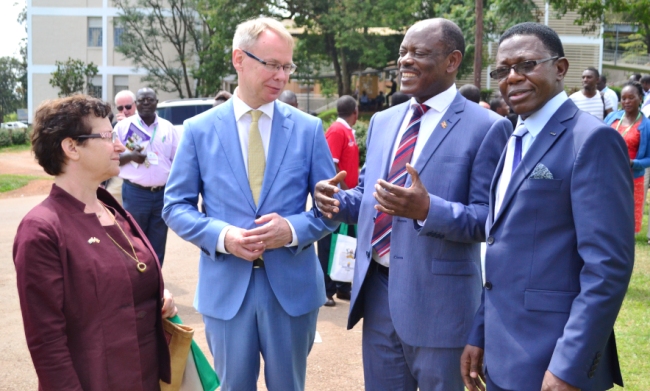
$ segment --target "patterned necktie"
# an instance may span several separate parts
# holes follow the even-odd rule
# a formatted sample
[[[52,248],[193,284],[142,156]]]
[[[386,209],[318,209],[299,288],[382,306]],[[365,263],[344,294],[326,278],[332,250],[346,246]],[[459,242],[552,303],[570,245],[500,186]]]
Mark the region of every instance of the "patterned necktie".
[[[249,183],[256,206],[259,200],[265,168],[265,155],[261,137],[258,126],[259,119],[262,114],[262,111],[256,110],[250,110],[252,121],[249,130],[248,157],[248,177]]]
[[[421,118],[430,107],[420,104],[413,106],[413,113],[407,128],[402,137],[388,175],[387,181],[395,185],[404,187],[406,181],[406,163],[410,163],[419,132],[420,126]],[[392,216],[378,211],[375,221],[375,224],[371,243],[378,255],[381,257],[390,252],[390,239],[392,228]]]

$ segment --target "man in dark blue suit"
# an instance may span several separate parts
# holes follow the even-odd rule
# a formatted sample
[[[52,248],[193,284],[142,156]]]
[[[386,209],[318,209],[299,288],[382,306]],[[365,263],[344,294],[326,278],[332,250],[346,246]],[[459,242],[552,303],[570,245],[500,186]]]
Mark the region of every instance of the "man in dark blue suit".
[[[618,133],[589,114],[578,109],[565,93],[563,81],[569,66],[558,35],[548,27],[533,23],[524,23],[507,30],[500,38],[495,70],[489,75],[498,82],[503,97],[519,116],[518,124],[499,162],[491,185],[489,214],[486,227],[487,247],[484,268],[484,288],[482,301],[461,361],[461,371],[467,388],[471,391],[484,388],[479,379],[484,371],[488,390],[544,391],[559,390],[605,390],[622,383],[615,343],[613,327],[627,288],[633,267],[634,251],[634,229],[632,181],[626,145]]]
[[[464,390],[459,370],[459,361],[475,312],[479,305],[481,289],[479,243],[485,240],[485,222],[487,217],[489,184],[500,155],[512,130],[510,122],[466,99],[456,91],[455,78],[464,53],[465,45],[462,32],[453,22],[443,19],[432,19],[419,22],[409,28],[400,47],[398,64],[401,78],[401,91],[412,96],[409,101],[376,114],[370,122],[366,163],[356,188],[343,191],[334,186],[346,175],[342,171],[332,180],[318,182],[315,199],[322,213],[336,220],[359,225],[355,269],[348,327],[352,328],[363,316],[363,355],[365,386],[368,391]]]

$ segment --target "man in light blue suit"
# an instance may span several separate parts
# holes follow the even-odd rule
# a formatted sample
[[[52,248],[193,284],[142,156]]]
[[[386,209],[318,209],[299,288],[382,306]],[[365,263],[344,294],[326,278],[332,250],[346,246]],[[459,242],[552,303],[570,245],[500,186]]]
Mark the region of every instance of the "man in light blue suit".
[[[315,199],[322,213],[336,220],[359,225],[355,271],[348,328],[352,328],[363,316],[363,355],[365,386],[368,391],[432,390],[447,391],[464,390],[459,370],[459,359],[480,298],[479,243],[485,239],[484,230],[487,215],[489,184],[501,152],[512,130],[511,122],[469,101],[456,92],[455,79],[465,48],[462,31],[452,22],[442,18],[420,21],[408,30],[401,45],[398,60],[402,92],[412,96],[410,101],[378,113],[372,118],[367,139],[367,156],[358,187],[343,192],[335,186],[346,174],[340,173],[330,180],[317,183]]]
[[[313,211],[305,212],[307,196],[317,181],[333,176],[335,172],[320,120],[276,100],[296,66],[292,62],[293,39],[281,23],[267,17],[240,23],[234,36],[232,60],[238,75],[239,85],[231,100],[185,122],[183,135],[166,189],[164,217],[171,230],[201,248],[198,285],[194,305],[203,316],[208,341],[224,391],[255,391],[260,367],[260,352],[264,358],[266,387],[272,391],[303,390],[305,385],[306,359],[314,340],[318,309],[325,301],[323,274],[312,244],[336,228],[336,223],[322,221]],[[197,209],[200,194],[203,201],[203,213]]]
[[[495,70],[490,75],[496,81],[505,100],[519,116],[518,124],[497,168],[491,187],[483,299],[462,358],[462,374],[469,390],[484,389],[480,379],[483,365],[488,390],[537,391],[601,391],[622,383],[613,329],[632,272],[634,255],[634,225],[631,169],[626,144],[618,133],[589,114],[578,109],[564,91],[564,78],[569,67],[559,36],[545,25],[525,23],[511,27],[500,38]]]

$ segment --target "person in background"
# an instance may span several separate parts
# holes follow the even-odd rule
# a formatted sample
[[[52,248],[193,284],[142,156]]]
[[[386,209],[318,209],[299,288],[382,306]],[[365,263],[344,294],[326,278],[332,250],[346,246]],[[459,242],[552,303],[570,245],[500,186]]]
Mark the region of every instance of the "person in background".
[[[459,93],[468,100],[475,103],[479,103],[481,99],[480,93],[480,89],[479,88],[472,84],[466,84],[462,86],[458,89]]]
[[[393,94],[391,98],[391,107],[395,106],[408,101],[411,100],[409,96],[403,93],[398,91]]]
[[[135,94],[129,90],[122,90],[116,94],[114,101],[118,113],[115,118],[116,122],[115,123],[111,122],[114,127],[121,121],[132,116],[136,113]],[[104,188],[122,205],[123,204],[122,195],[122,190],[123,180],[118,176],[109,179],[103,183]]]
[[[124,181],[122,189],[123,203],[125,209],[132,215],[155,249],[159,262],[163,266],[168,229],[162,217],[165,187],[180,138],[178,131],[171,123],[163,118],[158,117],[156,111],[158,100],[155,92],[150,88],[142,88],[137,93],[137,114],[118,123],[115,128],[121,141],[126,147],[127,151],[120,154],[120,176]]]
[[[607,79],[605,75],[601,75],[598,81],[597,86],[598,90],[602,93],[605,99],[609,99],[611,106],[613,111],[618,111],[619,100],[616,92],[611,89],[607,86]]]
[[[359,149],[355,137],[353,128],[358,118],[358,108],[355,99],[347,94],[338,99],[336,104],[338,117],[328,129],[325,136],[332,156],[337,173],[344,170],[347,174],[344,181],[340,183],[341,189],[346,190],[356,187],[358,183],[359,165]],[[319,240],[317,244],[319,261],[323,270],[327,300],[324,306],[335,306],[334,293],[340,300],[350,300],[351,284],[349,283],[332,281],[328,274],[328,270],[332,233]],[[354,228],[350,227],[347,235],[355,237]]]
[[[650,105],[650,75],[644,75],[640,80],[639,82],[644,92],[644,95],[642,103],[642,108],[645,108]]]
[[[360,110],[363,111],[368,111],[370,108],[370,99],[367,94],[365,90],[361,92],[363,93],[362,94],[359,99]]]
[[[612,113],[606,117],[605,123],[618,131],[624,139],[628,149],[630,167],[631,167],[634,180],[634,201],[635,233],[640,232],[642,224],[643,209],[644,203],[644,175],[646,168],[650,167],[650,121],[641,113],[640,108],[643,96],[643,91],[641,85],[635,82],[627,82],[623,87],[621,91],[621,98],[622,110]],[[647,243],[650,244],[650,237]]]
[[[386,102],[386,98],[383,91],[380,91],[378,95],[375,99],[376,105],[376,110],[379,111],[383,110],[384,106]]]
[[[511,391],[604,391],[622,382],[614,335],[614,324],[627,289],[634,264],[634,227],[632,181],[626,146],[620,135],[593,116],[580,110],[564,91],[564,80],[569,67],[560,38],[554,30],[539,23],[521,23],[506,30],[499,40],[495,66],[489,76],[498,83],[501,94],[513,111],[519,115],[519,123],[502,155],[490,187],[488,215],[486,224],[487,248],[482,267],[484,286],[480,307],[476,314],[461,361],[462,375],[468,390]]]
[[[570,98],[576,105],[580,109],[591,114],[600,120],[604,119],[606,115],[612,112],[612,106],[610,101],[605,99],[597,89],[597,83],[600,77],[598,70],[592,67],[589,67],[582,72],[582,89],[572,94]]]
[[[213,107],[217,106],[224,103],[230,99],[231,99],[232,95],[231,93],[227,91],[221,90],[216,95],[214,100]]]
[[[284,90],[280,95],[278,99],[278,100],[296,108],[298,108],[298,101],[297,97],[295,93],[289,90]]]
[[[101,182],[119,173],[119,155],[124,149],[106,117],[112,108],[104,102],[85,95],[73,96],[45,102],[35,112],[32,148],[38,163],[55,178],[50,195],[23,218],[14,240],[13,252],[18,290],[26,338],[38,379],[38,389],[44,391],[77,390],[160,390],[159,380],[170,382],[170,357],[162,325],[162,318],[174,316],[176,312],[172,297],[164,287],[161,271],[153,248],[135,221],[108,192],[98,186]]]
[[[641,82],[642,75],[637,73],[634,74],[633,74],[629,77],[629,81],[637,82]]]
[[[514,129],[516,126],[518,117],[515,113],[511,113],[510,107],[507,104],[501,95],[496,95],[490,102],[490,109],[498,114],[507,118],[511,123]]]

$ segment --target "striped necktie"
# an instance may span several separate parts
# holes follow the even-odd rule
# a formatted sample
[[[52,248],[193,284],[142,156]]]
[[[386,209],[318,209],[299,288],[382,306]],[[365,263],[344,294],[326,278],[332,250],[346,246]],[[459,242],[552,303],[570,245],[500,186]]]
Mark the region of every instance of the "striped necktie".
[[[256,110],[250,110],[252,121],[249,130],[248,157],[248,177],[249,183],[255,204],[258,205],[259,198],[261,191],[265,168],[265,155],[262,141],[258,126],[259,119],[262,114],[262,111]]]
[[[395,185],[404,187],[406,181],[406,163],[410,163],[412,158],[420,127],[421,118],[430,107],[418,104],[413,106],[413,113],[407,128],[402,137],[389,172],[387,181]],[[378,255],[381,257],[390,252],[390,239],[392,228],[392,222],[393,216],[380,212],[378,212],[375,220],[375,224],[371,243]]]

